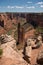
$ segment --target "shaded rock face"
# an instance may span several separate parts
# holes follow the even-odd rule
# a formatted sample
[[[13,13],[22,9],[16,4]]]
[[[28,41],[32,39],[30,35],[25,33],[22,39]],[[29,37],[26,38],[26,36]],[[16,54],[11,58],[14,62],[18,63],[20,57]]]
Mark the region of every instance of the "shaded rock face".
[[[15,38],[12,38],[10,34],[9,37],[7,34],[3,35],[3,33],[0,37],[0,40],[2,44],[9,42],[13,40],[15,41],[15,42],[16,44],[16,40],[13,39]]]
[[[38,25],[37,21],[31,20],[31,21],[27,23],[30,23],[32,25],[33,25],[34,28],[38,27]]]
[[[43,65],[43,51],[42,51],[38,54],[37,61],[38,64],[42,64]]]
[[[31,47],[31,43],[29,43],[28,39],[26,43],[25,41],[24,52],[23,50],[24,57],[23,57],[29,64],[31,60],[31,52],[32,48]]]
[[[0,19],[0,26],[4,27],[4,19],[2,22]]]

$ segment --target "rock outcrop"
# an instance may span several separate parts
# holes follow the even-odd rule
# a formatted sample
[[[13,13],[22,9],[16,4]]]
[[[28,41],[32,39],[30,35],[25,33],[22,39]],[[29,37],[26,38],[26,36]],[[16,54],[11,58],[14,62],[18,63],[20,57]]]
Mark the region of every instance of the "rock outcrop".
[[[19,53],[16,47],[16,40],[15,40],[10,36],[5,35],[9,38],[6,39],[6,43],[1,44],[1,48],[3,49],[3,55],[1,60],[0,58],[1,63],[0,61],[0,65],[29,65],[22,57]],[[2,60],[3,58],[4,56],[4,60]],[[9,40],[8,41],[8,39],[9,39]],[[6,60],[6,61],[5,62],[5,60]],[[3,62],[4,62],[4,63],[3,64]],[[7,62],[8,62],[8,63],[7,64]]]
[[[42,64],[43,65],[43,51],[42,51],[38,54],[37,61],[38,64]]]
[[[26,61],[24,60],[23,59],[18,52],[13,49],[9,46],[5,46],[7,47],[3,48],[3,55],[5,58],[9,58],[13,60],[14,61],[13,64],[18,65],[27,65]],[[6,61],[5,60],[5,62],[6,62]]]

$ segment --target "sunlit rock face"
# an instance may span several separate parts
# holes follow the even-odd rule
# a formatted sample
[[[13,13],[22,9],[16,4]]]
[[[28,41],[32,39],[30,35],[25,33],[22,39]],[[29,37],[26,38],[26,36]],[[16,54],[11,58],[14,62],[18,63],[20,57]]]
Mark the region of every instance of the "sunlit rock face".
[[[11,63],[13,61],[15,61],[11,64],[14,64],[17,65],[15,64],[20,65],[27,65],[28,63],[24,60],[23,59],[20,54],[9,46],[5,46],[5,48],[3,48],[3,57],[10,59],[12,59]],[[9,65],[9,63],[7,64]],[[5,62],[6,64],[6,61]],[[4,63],[3,62],[3,64],[4,64]]]
[[[4,57],[7,61],[2,60],[0,64],[2,63],[2,65],[10,65],[13,64],[13,65],[28,65],[28,63],[22,57],[19,53],[16,46],[16,40],[13,39],[11,36],[8,36],[8,35],[2,35],[2,37],[4,37],[5,42],[6,41],[5,43],[1,44],[1,47],[3,49],[3,55],[2,55],[2,59]],[[10,64],[10,61],[11,61],[11,64]],[[4,63],[2,63],[3,61]],[[7,64],[6,62],[8,62]],[[11,60],[12,60],[12,61]]]
[[[10,35],[4,34],[6,35],[1,35],[0,37],[1,41],[0,39],[1,43],[1,47],[3,48],[7,46],[9,46],[14,49],[16,49],[16,40]]]

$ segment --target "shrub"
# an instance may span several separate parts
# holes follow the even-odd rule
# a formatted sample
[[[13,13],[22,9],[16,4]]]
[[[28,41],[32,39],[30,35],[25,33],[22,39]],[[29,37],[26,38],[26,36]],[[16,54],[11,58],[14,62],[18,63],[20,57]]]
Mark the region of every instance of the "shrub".
[[[3,49],[0,48],[0,57],[1,57],[3,53]]]
[[[6,33],[9,35],[13,34],[12,33],[12,30],[10,30]]]

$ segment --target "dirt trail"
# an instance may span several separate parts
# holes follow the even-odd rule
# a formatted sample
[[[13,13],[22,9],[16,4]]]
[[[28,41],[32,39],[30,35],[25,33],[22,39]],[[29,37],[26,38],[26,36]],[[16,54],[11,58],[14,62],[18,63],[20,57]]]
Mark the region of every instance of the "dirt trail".
[[[31,61],[31,65],[34,65],[36,62],[37,57],[39,52],[42,50],[43,50],[43,44],[40,48],[32,50],[32,54]]]

